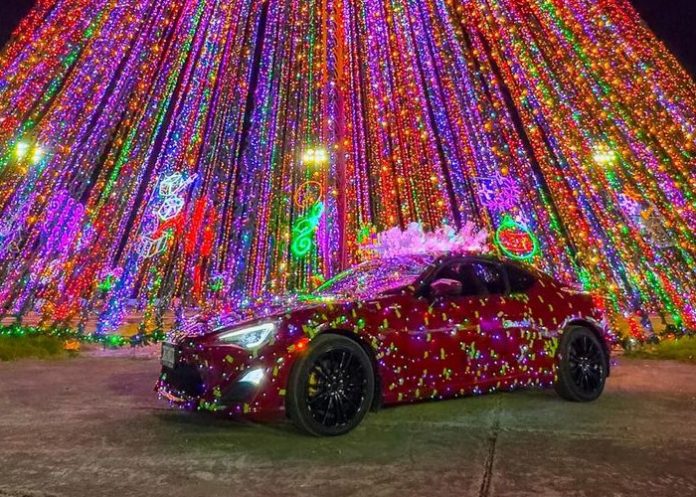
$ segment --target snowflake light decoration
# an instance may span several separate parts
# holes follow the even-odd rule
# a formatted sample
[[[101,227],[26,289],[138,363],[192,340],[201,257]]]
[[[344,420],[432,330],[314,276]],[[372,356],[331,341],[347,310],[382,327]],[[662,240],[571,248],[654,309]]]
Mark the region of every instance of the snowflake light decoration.
[[[487,208],[494,211],[500,212],[512,210],[517,206],[522,193],[519,183],[512,179],[498,173],[489,177],[481,177],[475,178],[479,186],[479,191],[481,203]]]

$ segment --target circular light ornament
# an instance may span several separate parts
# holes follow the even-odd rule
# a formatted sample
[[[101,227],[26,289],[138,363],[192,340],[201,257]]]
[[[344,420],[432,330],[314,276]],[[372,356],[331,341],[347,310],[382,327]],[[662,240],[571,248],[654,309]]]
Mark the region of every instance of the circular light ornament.
[[[322,184],[316,181],[307,181],[298,187],[294,195],[294,201],[298,208],[307,208],[322,200],[324,192]]]
[[[540,244],[538,239],[526,225],[517,221],[509,215],[505,215],[500,225],[495,234],[495,243],[501,250],[503,254],[515,260],[528,261],[534,258],[540,252]]]

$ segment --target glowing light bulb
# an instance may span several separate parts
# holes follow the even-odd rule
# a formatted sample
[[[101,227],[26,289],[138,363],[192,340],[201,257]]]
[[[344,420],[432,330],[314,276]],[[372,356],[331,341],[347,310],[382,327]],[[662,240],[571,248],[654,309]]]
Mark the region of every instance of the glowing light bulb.
[[[44,156],[45,152],[42,147],[38,146],[36,146],[33,151],[32,158],[32,162],[35,166],[36,165],[40,163]]]
[[[24,141],[21,141],[17,143],[16,148],[16,155],[17,159],[21,160],[25,158],[28,152],[30,147],[29,143],[28,143]]]
[[[595,163],[601,166],[607,166],[615,163],[618,158],[618,154],[606,146],[598,146],[594,148],[593,159]]]
[[[303,153],[302,159],[302,163],[308,166],[319,166],[327,164],[329,160],[329,155],[326,149],[322,148],[310,148]]]

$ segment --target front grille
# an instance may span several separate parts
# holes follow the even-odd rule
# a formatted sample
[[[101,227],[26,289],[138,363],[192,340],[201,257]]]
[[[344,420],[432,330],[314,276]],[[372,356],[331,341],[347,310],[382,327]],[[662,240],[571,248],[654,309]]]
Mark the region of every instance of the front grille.
[[[164,379],[171,388],[183,394],[190,396],[200,396],[203,392],[203,384],[202,379],[198,371],[195,367],[188,365],[178,365],[173,369],[164,367],[163,372],[166,376]]]

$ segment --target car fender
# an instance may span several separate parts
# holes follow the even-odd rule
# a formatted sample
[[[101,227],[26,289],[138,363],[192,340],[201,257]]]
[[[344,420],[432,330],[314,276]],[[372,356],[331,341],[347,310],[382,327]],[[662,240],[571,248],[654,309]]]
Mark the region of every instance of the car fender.
[[[559,329],[559,338],[569,326],[581,326],[586,328],[593,332],[602,345],[607,356],[607,377],[610,376],[611,364],[611,348],[614,342],[613,336],[608,329],[606,322],[597,320],[596,318],[589,316],[576,316],[567,318]]]
[[[375,388],[372,409],[377,410],[382,404],[382,383],[381,378],[380,365],[377,359],[375,348],[366,340],[367,336],[363,336],[358,332],[330,326],[330,323],[323,323],[313,328],[313,332],[310,338],[310,342],[318,337],[322,335],[333,334],[345,337],[360,345],[367,354],[373,366],[373,370],[375,378]],[[295,368],[298,362],[295,358],[291,367]]]

